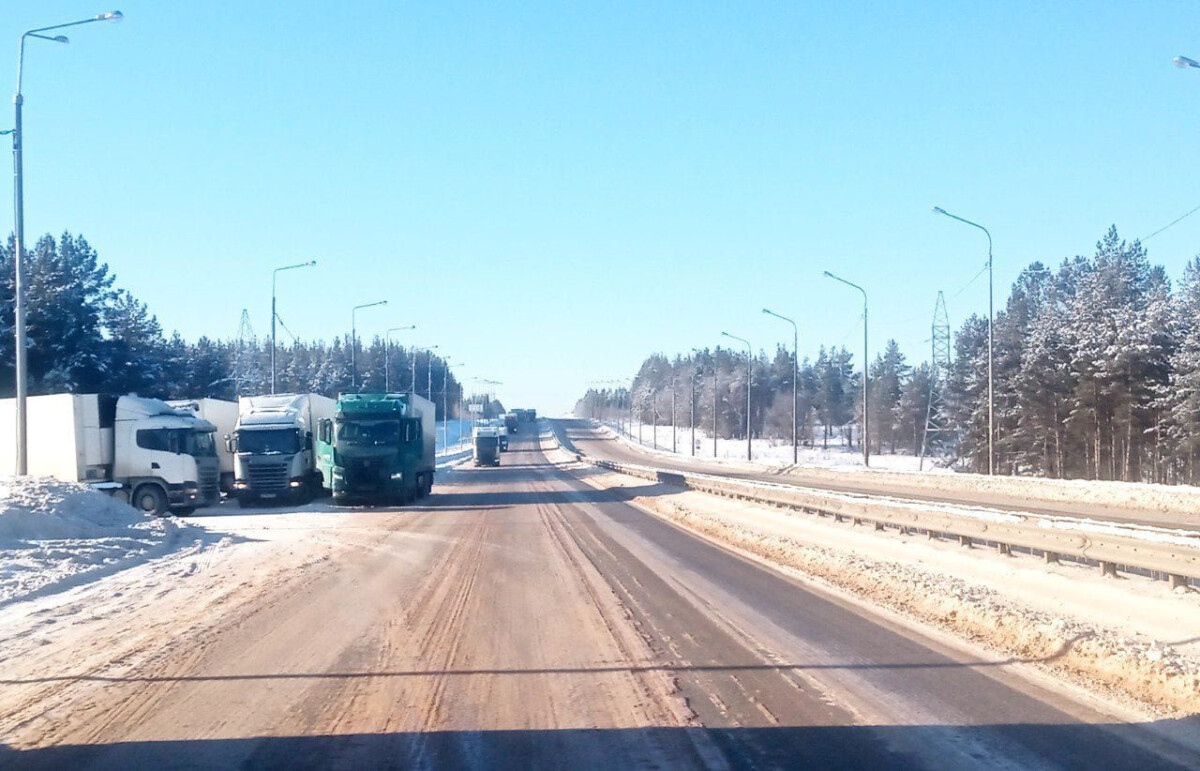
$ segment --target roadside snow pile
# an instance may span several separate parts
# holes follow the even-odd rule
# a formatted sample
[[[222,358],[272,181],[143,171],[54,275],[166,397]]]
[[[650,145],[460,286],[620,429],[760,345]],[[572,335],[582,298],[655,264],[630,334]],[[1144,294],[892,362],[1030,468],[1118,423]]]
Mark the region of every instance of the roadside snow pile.
[[[132,507],[77,483],[68,483],[45,477],[0,479],[0,606],[62,590],[160,555],[179,541],[180,534],[192,529],[173,520],[148,517]]]

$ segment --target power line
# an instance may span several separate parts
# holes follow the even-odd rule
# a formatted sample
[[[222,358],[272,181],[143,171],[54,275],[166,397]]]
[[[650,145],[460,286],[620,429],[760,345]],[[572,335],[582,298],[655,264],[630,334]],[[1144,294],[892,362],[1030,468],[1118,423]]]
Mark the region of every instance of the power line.
[[[1155,231],[1149,235],[1142,238],[1139,240],[1143,243],[1153,237],[1166,230],[1200,210],[1200,205],[1191,210]]]

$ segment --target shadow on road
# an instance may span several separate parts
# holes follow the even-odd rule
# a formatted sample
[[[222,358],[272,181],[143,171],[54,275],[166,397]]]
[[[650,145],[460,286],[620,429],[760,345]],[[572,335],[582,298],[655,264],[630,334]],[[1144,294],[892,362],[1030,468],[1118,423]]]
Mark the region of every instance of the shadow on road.
[[[1066,762],[1067,766],[1148,769],[1173,767],[1138,749],[1137,742],[1152,732],[1170,737],[1194,736],[1197,727],[1194,718],[1145,724],[1041,724],[874,726],[805,726],[737,728],[665,727],[594,729],[449,731],[146,741],[91,745],[68,745],[22,751],[0,744],[0,766],[25,769],[91,768],[229,768],[266,769],[367,768],[597,768],[726,767],[766,769],[799,768],[907,769],[927,767],[940,748],[971,749],[979,765],[1003,765],[1003,758],[984,755],[990,749],[998,754],[1007,749]]]

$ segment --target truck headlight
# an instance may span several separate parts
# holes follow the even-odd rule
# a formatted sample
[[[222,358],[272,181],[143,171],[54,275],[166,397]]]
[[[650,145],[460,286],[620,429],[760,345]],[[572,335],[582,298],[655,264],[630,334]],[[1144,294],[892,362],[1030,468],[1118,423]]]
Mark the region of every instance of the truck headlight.
[[[403,472],[396,472],[391,474],[391,479],[394,481],[402,481],[404,477]]]
[[[302,486],[303,482],[300,480],[293,480],[288,483],[291,488],[297,488]]]

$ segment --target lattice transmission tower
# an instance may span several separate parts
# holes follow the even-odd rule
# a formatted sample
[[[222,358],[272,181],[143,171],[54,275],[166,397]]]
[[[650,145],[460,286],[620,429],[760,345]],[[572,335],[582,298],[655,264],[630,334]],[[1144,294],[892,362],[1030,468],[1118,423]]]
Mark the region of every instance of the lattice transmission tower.
[[[930,370],[930,383],[926,424],[922,439],[919,466],[922,470],[925,455],[945,456],[952,447],[953,434],[948,422],[947,407],[944,396],[949,375],[951,359],[951,332],[943,292],[939,291],[936,300],[932,324],[932,352]]]
[[[256,393],[261,379],[257,359],[258,348],[257,341],[250,319],[248,309],[243,309],[240,322],[238,337],[238,345],[233,364],[233,377],[236,396],[246,395],[252,390]]]

